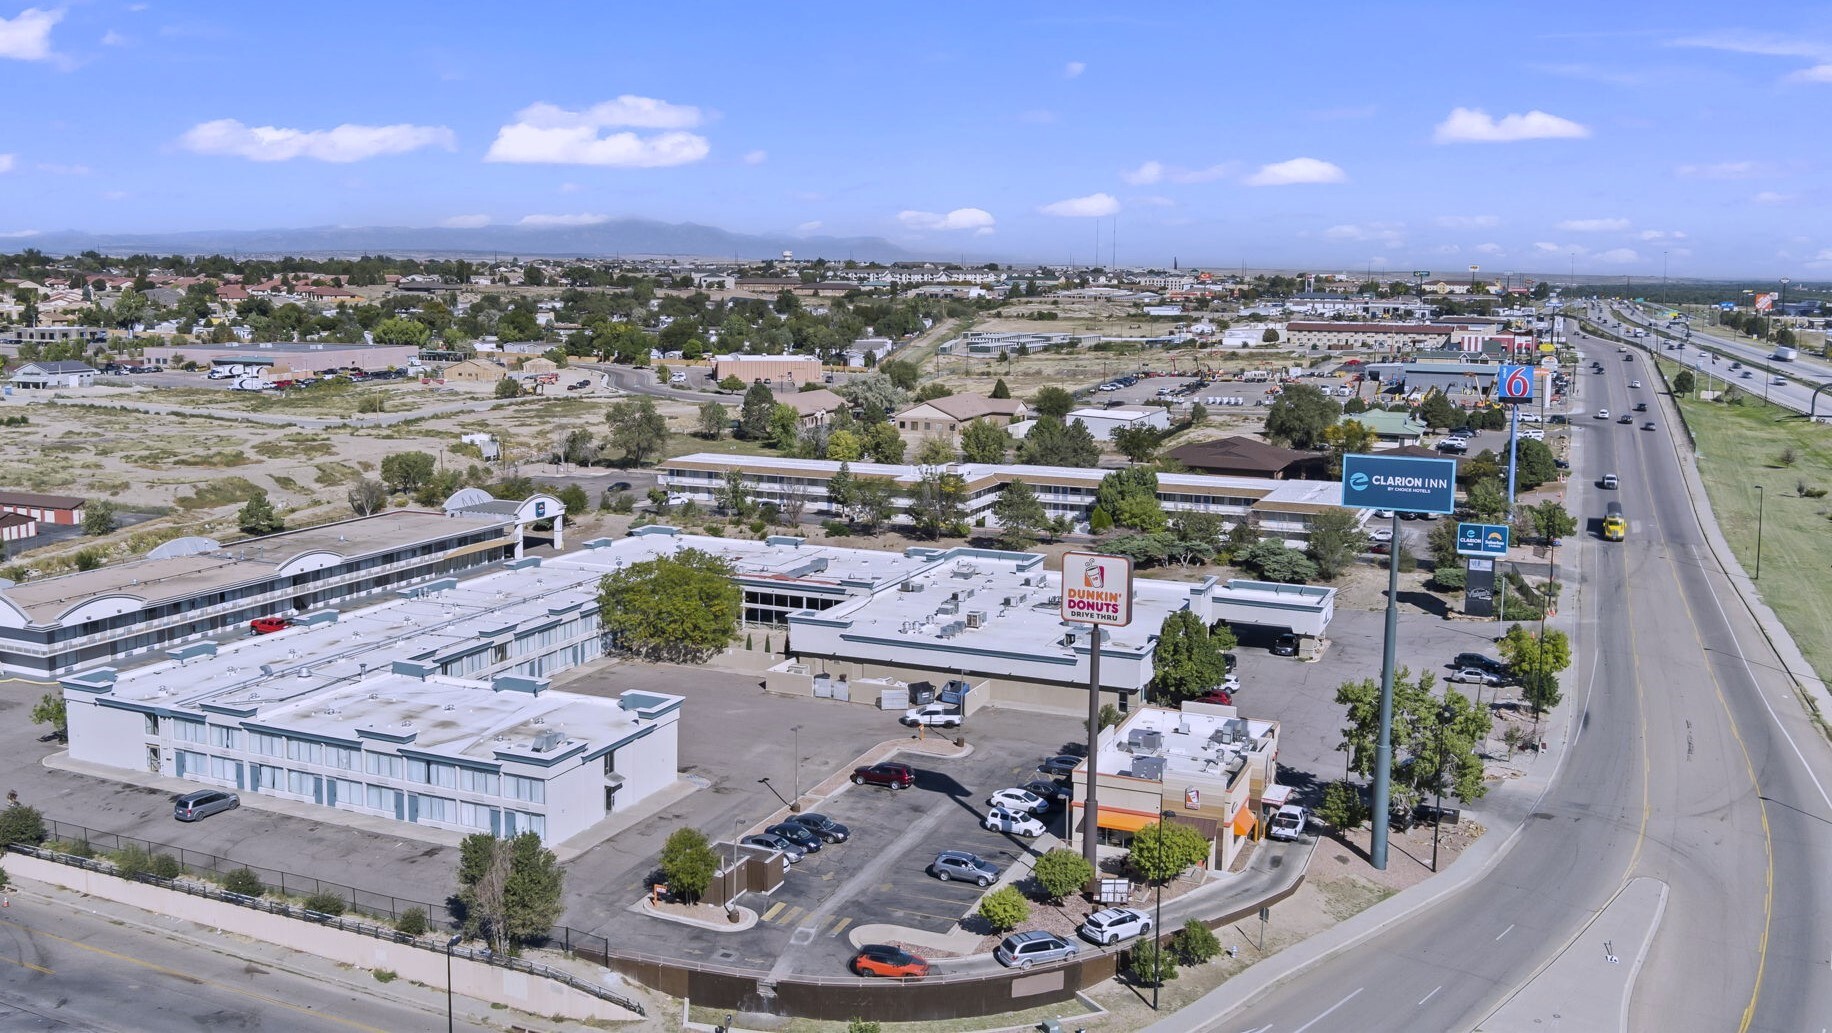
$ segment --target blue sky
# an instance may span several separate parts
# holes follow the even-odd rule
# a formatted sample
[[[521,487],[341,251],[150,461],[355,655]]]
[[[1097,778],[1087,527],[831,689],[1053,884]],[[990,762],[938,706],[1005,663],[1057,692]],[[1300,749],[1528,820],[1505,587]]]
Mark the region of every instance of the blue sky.
[[[743,232],[882,236],[920,253],[1057,262],[1108,259],[1115,228],[1120,263],[1324,268],[1586,274],[1832,278],[1832,138],[1832,6],[1750,3],[1159,5],[1159,14],[1112,14],[1117,4],[921,4],[812,7],[741,4],[218,4],[97,0],[31,8],[0,0],[0,89],[9,99],[0,148],[0,247],[28,245],[31,231],[135,232],[316,226],[584,223],[625,216],[705,223]]]

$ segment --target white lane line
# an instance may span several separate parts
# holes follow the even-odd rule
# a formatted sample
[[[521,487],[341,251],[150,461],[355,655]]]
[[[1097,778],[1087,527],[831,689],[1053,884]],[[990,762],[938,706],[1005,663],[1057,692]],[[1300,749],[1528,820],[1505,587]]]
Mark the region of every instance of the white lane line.
[[[1515,924],[1511,924],[1493,939],[1498,942],[1504,937],[1515,928]]]
[[[1418,1002],[1418,1006],[1422,1006],[1438,993],[1442,990],[1442,985],[1439,985]]]
[[[1293,1033],[1304,1033],[1360,994],[1364,988],[1358,988],[1351,993],[1309,1022],[1293,1031]]]

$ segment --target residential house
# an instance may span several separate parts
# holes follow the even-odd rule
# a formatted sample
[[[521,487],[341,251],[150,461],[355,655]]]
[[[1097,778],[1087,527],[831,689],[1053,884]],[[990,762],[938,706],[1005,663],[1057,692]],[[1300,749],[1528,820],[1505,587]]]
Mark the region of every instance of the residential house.
[[[776,396],[777,403],[791,407],[796,411],[802,425],[806,427],[826,424],[836,412],[848,407],[849,403],[841,396],[824,388],[811,391],[804,391]]]
[[[441,371],[441,376],[444,380],[465,383],[492,383],[504,379],[507,375],[506,368],[488,360],[473,358],[449,365]]]
[[[955,438],[966,424],[978,419],[988,419],[1000,424],[1008,424],[1027,418],[1031,411],[1021,398],[996,399],[973,394],[954,394],[919,403],[895,415],[895,423],[899,431],[925,436],[932,435]]]
[[[1164,457],[1180,464],[1193,473],[1243,477],[1262,477],[1275,480],[1296,479],[1327,479],[1328,458],[1318,453],[1285,448],[1244,436],[1234,436],[1182,445],[1165,453]]]
[[[77,388],[91,386],[99,372],[88,363],[80,361],[33,361],[20,366],[9,378],[15,387],[34,389]]]

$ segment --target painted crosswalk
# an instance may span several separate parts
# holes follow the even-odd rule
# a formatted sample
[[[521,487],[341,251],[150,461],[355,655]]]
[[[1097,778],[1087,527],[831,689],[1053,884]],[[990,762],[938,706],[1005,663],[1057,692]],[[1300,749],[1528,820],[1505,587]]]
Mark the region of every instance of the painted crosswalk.
[[[808,936],[824,933],[827,937],[838,937],[854,922],[851,917],[824,918],[819,925],[809,926],[806,921],[811,912],[805,908],[779,901],[772,904],[758,916],[760,922],[785,927],[798,927],[798,933],[809,929]]]

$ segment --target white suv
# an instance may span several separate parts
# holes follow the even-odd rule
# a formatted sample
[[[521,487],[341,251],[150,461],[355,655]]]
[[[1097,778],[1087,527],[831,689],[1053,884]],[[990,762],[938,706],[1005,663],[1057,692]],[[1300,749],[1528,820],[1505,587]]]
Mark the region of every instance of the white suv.
[[[900,720],[902,724],[912,727],[920,726],[943,727],[959,727],[962,722],[962,715],[958,709],[950,705],[937,702],[914,708],[909,708]]]
[[[1079,928],[1080,935],[1096,944],[1105,946],[1114,944],[1124,939],[1149,933],[1153,927],[1150,916],[1141,911],[1129,908],[1115,907],[1101,910],[1090,915]]]

